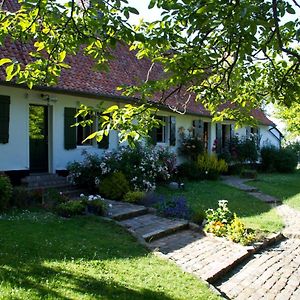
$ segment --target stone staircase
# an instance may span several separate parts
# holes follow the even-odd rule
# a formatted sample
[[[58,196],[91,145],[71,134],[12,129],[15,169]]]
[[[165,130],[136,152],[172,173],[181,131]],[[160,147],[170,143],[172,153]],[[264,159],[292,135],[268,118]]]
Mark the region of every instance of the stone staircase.
[[[59,191],[60,192],[62,192],[72,198],[80,195],[80,193],[84,192],[83,190],[73,185],[69,182],[68,181],[67,177],[60,176],[56,174],[42,173],[33,173],[28,176],[22,179],[22,183],[26,188],[26,189],[31,191],[44,189],[55,189]]]

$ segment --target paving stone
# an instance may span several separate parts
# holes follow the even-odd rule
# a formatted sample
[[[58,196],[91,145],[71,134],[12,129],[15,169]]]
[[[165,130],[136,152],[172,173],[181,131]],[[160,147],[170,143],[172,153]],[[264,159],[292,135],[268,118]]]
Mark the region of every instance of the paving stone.
[[[138,236],[142,237],[145,241],[149,242],[153,240],[169,234],[175,232],[179,230],[186,229],[188,226],[188,222],[183,220],[172,220],[164,218],[151,214],[147,214],[120,221],[120,224],[136,234]]]
[[[185,230],[158,240],[151,243],[151,246],[171,259],[182,268],[187,271],[194,274],[204,280],[211,281],[221,272],[225,270],[237,261],[248,254],[248,248],[226,240],[209,236],[189,230]]]
[[[145,214],[148,212],[148,208],[144,206],[136,205],[128,203],[121,202],[119,201],[105,200],[105,201],[108,205],[108,216],[116,220],[122,220]]]
[[[214,285],[230,299],[253,299],[249,296],[257,297],[259,299],[259,292],[264,291],[264,297],[260,299],[282,299],[286,300],[293,299],[297,293],[300,287],[300,277],[296,271],[300,269],[300,262],[295,263],[294,257],[300,255],[299,250],[287,251],[287,249],[298,249],[300,243],[300,239],[288,239],[277,244],[274,248],[277,251],[272,251],[274,247],[272,247],[250,258],[247,262],[243,263],[243,266],[237,270],[233,270],[216,283]],[[237,296],[234,286],[239,285],[238,293],[241,293]],[[249,290],[253,290],[260,291],[249,295]],[[291,267],[291,261],[295,264]],[[268,269],[264,269],[266,265]],[[263,268],[263,272],[259,270]],[[259,276],[254,275],[259,273]]]

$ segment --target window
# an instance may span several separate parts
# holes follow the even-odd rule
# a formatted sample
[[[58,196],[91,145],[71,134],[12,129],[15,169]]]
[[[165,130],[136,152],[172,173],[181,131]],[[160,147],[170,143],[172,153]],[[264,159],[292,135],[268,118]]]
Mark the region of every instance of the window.
[[[156,118],[164,122],[164,125],[162,125],[156,129],[156,142],[159,143],[166,143],[167,141],[168,130],[167,129],[167,117],[163,116],[160,116]]]
[[[83,142],[92,132],[92,127],[91,125],[87,125],[84,127],[80,125],[76,127],[77,131],[77,145],[81,146],[82,145],[91,145],[93,144],[93,140],[90,139],[85,141],[83,144]],[[77,118],[77,122],[81,122],[85,120],[84,119],[82,116],[78,116]]]
[[[153,128],[149,134],[150,138],[150,142],[155,145],[158,143],[164,143],[169,145],[170,146],[175,146],[176,144],[176,117],[172,116],[168,117],[164,116],[158,116],[157,119],[163,122],[164,122],[164,124],[158,127]]]

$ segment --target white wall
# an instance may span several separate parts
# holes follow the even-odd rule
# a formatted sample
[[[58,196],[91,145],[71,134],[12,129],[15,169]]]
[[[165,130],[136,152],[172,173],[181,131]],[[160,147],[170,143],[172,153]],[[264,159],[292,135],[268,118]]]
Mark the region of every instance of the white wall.
[[[47,105],[47,101],[42,99],[41,94],[46,92],[32,91],[23,88],[19,88],[0,86],[0,95],[9,95],[11,98],[10,113],[9,144],[0,144],[0,171],[15,170],[24,170],[29,169],[29,105],[34,104]],[[64,107],[79,107],[80,102],[91,106],[95,106],[103,100],[87,99],[80,97],[52,93],[48,93],[51,99],[55,99],[58,101],[50,101],[49,118],[49,171],[54,172],[61,169],[65,169],[68,162],[76,160],[80,161],[82,158],[81,153],[84,149],[91,153],[103,154],[105,150],[90,146],[78,146],[74,150],[64,150]],[[168,111],[160,111],[159,115],[171,116],[176,116],[176,146],[170,148],[170,150],[176,152],[180,143],[180,136],[178,130],[181,127],[187,130],[192,127],[193,120],[201,119],[195,115],[182,115]],[[260,132],[262,136],[261,145],[268,143],[274,144],[279,147],[279,142],[268,130],[268,126],[260,126]],[[216,137],[216,127],[214,123],[210,123],[209,128],[210,143],[208,148],[210,153],[214,141]],[[111,132],[110,137],[109,150],[113,150],[119,147],[117,132]],[[241,136],[245,134],[245,128],[242,128],[237,131]],[[211,119],[202,117],[202,121],[211,122]],[[106,103],[107,106],[117,103],[111,101]],[[158,146],[167,146],[167,144],[158,144]],[[230,124],[228,121],[223,124]]]

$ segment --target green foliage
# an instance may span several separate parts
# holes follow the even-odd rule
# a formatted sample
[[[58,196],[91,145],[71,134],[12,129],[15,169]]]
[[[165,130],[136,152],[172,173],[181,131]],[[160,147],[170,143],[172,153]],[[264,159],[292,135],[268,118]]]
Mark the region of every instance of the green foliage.
[[[121,172],[115,172],[117,173],[113,173],[105,178],[101,183],[99,187],[99,190],[100,194],[109,199],[116,200],[121,200],[124,196],[130,189],[129,187],[129,183],[126,178],[124,174]]]
[[[256,179],[258,174],[257,175],[257,171],[256,170],[248,169],[243,169],[240,174],[240,177],[243,178]]]
[[[297,154],[288,149],[280,149],[278,152],[278,154],[275,161],[275,167],[278,172],[289,173],[295,171],[296,168],[298,163],[298,159]]]
[[[218,199],[230,199],[229,206],[230,210],[237,213],[237,214],[248,227],[257,230],[272,232],[280,231],[283,227],[283,223],[275,208],[270,207],[270,205],[259,200],[250,195],[232,187],[226,185],[220,181],[186,181],[184,190],[172,190],[167,187],[163,186],[158,187],[156,192],[163,195],[168,198],[171,198],[175,196],[185,196],[193,212],[194,211],[205,211],[208,207],[213,208],[218,208]],[[300,193],[298,185],[299,187],[299,178],[300,172],[295,172],[297,173],[280,175],[280,177],[287,177],[280,186],[281,186],[281,191],[285,191],[284,187],[287,186],[289,190],[293,190],[292,195]],[[273,189],[275,192],[275,196],[281,192],[276,187],[280,181],[279,179],[275,180],[270,179],[267,184],[265,184],[266,187],[271,186],[268,193]],[[258,181],[251,181],[251,184],[258,183]],[[277,174],[271,174],[267,176],[274,176]],[[300,207],[300,201],[298,201],[298,207]],[[294,185],[289,185],[290,181]],[[300,194],[299,195],[298,199],[300,199]]]
[[[294,141],[296,142],[291,142],[286,145],[285,148],[286,149],[287,149],[296,154],[298,158],[298,163],[300,163],[300,141]]]
[[[89,189],[90,191],[94,191],[101,181],[110,174],[121,171],[126,177],[135,190],[140,190],[149,191],[155,189],[156,183],[159,182],[169,180],[176,170],[176,155],[167,149],[158,147],[157,148],[144,146],[137,144],[135,148],[125,147],[121,147],[118,151],[105,153],[105,155],[101,157],[95,154],[88,154],[87,152],[83,152],[84,158],[83,162],[74,162],[68,165],[69,175],[69,179],[76,184]]]
[[[131,203],[137,203],[141,201],[145,198],[145,192],[141,191],[130,191],[126,193],[123,199],[123,201]]]
[[[102,216],[106,214],[107,212],[107,207],[106,203],[102,200],[98,199],[96,199],[87,202],[87,208],[88,212],[92,213],[96,215],[100,215]]]
[[[187,135],[182,134],[181,139],[181,143],[179,149],[179,153],[188,159],[192,161],[196,161],[198,156],[204,152],[204,145],[202,139],[199,137],[185,136]]]
[[[190,180],[197,180],[201,178],[201,175],[195,162],[191,161],[189,162],[185,162],[181,164],[177,167],[178,175],[179,178],[186,178]]]
[[[218,159],[216,155],[210,155],[206,153],[203,154],[198,156],[197,161],[197,166],[198,170],[203,178],[208,179],[217,179],[220,175],[222,173],[227,171],[228,170],[228,166],[224,159]]]
[[[8,176],[0,174],[0,211],[2,211],[6,209],[7,208],[12,195],[12,191],[13,191],[12,185]]]
[[[261,156],[262,166],[265,171],[276,171],[286,173],[295,171],[298,161],[297,153],[293,152],[292,149],[278,149],[272,146],[266,146],[261,149]]]
[[[80,200],[73,200],[63,203],[61,203],[56,206],[56,210],[57,214],[63,217],[69,217],[67,218],[77,215],[82,215],[85,211],[85,204]]]
[[[265,146],[261,148],[261,161],[263,170],[268,171],[275,171],[275,163],[278,153],[278,149],[271,145],[267,146]]]
[[[237,135],[233,136],[227,143],[225,148],[217,157],[222,158],[227,162],[240,163],[238,164],[249,163],[255,163],[258,159],[258,153],[260,138],[257,134],[251,134],[251,137],[243,137],[241,138]]]
[[[193,211],[192,212],[191,217],[191,221],[197,224],[201,225],[204,220],[205,220],[206,216],[205,211],[203,210],[198,210],[200,209]]]
[[[231,223],[228,227],[227,237],[234,242],[239,243],[243,245],[248,245],[255,241],[255,236],[254,232],[250,232],[250,231],[246,229],[244,224],[234,213],[234,217]]]
[[[300,137],[300,103],[294,102],[290,107],[280,106],[275,107],[277,108],[276,117],[280,119],[285,125],[285,129],[288,133],[290,138]]]
[[[128,21],[130,15],[139,13],[135,8],[128,6],[127,1],[104,1],[92,0],[84,2],[80,1],[67,1],[64,5],[58,1],[42,0],[27,1],[20,0],[21,8],[14,12],[0,11],[0,44],[7,40],[34,44],[27,64],[5,57],[0,60],[0,65],[4,66],[8,81],[14,80],[32,87],[45,84],[51,85],[55,84],[62,71],[70,67],[67,62],[67,56],[76,54],[81,50],[88,56],[95,60],[97,70],[108,70],[108,60],[112,58],[111,50],[121,41],[129,45],[139,58],[146,57],[162,67],[165,73],[156,80],[143,80],[141,86],[125,87],[124,95],[138,97],[146,102],[155,94],[162,96],[162,101],[174,94],[179,98],[193,95],[215,116],[214,120],[219,121],[225,118],[237,120],[239,125],[247,121],[253,122],[250,112],[265,100],[283,103],[287,105],[298,102],[300,93],[299,64],[300,53],[298,48],[299,32],[299,22],[289,17],[296,14],[295,8],[297,4],[286,0],[269,2],[257,0],[237,2],[219,1],[207,1],[200,4],[197,0],[179,2],[175,1],[155,0],[150,2],[150,7],[157,6],[162,9],[162,19],[151,23],[143,22],[134,28]],[[122,140],[127,140],[132,145],[140,136],[144,137],[155,120],[145,105],[137,107],[129,106],[124,108],[113,106],[108,110],[107,116],[103,113],[103,125],[96,134],[99,139],[111,129],[118,129]],[[227,101],[235,104],[232,108],[224,108],[219,106]],[[155,69],[151,67],[148,74],[150,78]],[[188,87],[187,92],[181,87]],[[138,119],[136,123],[131,121]]]
[[[244,244],[242,245],[247,245],[251,243],[255,240],[255,234],[250,232],[245,226],[243,222],[237,217],[235,213],[233,213],[228,209],[227,205],[228,201],[226,200],[219,200],[219,206],[216,210],[212,209],[208,209],[206,212],[206,218],[207,222],[205,226],[206,231],[220,237],[226,237],[234,242]]]

